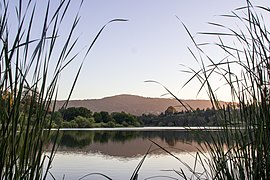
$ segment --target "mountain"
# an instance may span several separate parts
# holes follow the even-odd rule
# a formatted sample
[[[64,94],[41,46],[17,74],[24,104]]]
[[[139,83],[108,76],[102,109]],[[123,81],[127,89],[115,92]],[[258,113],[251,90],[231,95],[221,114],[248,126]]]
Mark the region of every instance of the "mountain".
[[[150,114],[159,114],[164,111],[170,106],[174,107],[179,111],[185,110],[178,101],[174,99],[164,98],[154,98],[144,97],[133,95],[115,95],[117,96],[108,97],[100,99],[76,100],[70,100],[67,107],[84,107],[89,109],[94,112],[106,111],[110,113],[115,112],[121,112],[123,111],[135,115]],[[212,106],[210,100],[181,100],[190,106],[194,109],[198,108],[202,109],[211,108]],[[65,101],[58,100],[56,104],[56,109],[60,109]],[[221,104],[225,104],[225,102],[221,102]]]

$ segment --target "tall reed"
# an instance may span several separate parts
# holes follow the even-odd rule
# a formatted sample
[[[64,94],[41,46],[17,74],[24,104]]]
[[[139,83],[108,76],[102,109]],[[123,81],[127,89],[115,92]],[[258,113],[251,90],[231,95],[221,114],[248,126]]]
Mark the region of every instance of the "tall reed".
[[[53,14],[50,14],[50,1],[48,1],[43,17],[36,17],[36,4],[32,1],[20,1],[15,2],[9,1],[0,1],[1,12],[0,19],[0,37],[1,41],[0,66],[1,70],[0,93],[0,118],[1,122],[0,129],[1,134],[0,141],[0,175],[1,179],[41,179],[46,177],[54,155],[55,150],[54,147],[50,154],[44,155],[45,144],[48,140],[52,119],[47,118],[49,113],[54,110],[54,106],[50,106],[57,96],[57,88],[60,75],[63,69],[73,57],[68,56],[76,42],[71,39],[76,26],[79,20],[78,15],[74,20],[69,35],[66,39],[58,56],[53,56],[61,24],[69,7],[70,1],[61,1]],[[34,23],[41,20],[42,24],[39,30],[40,35],[38,38],[33,36]],[[50,65],[51,61],[57,64],[54,68],[53,76],[49,79]],[[10,16],[10,14],[15,14],[16,11],[16,22]],[[47,131],[43,129],[49,127]]]
[[[270,9],[267,7],[257,6],[253,6],[251,2],[247,0],[245,7],[238,8],[230,14],[223,17],[235,20],[238,28],[232,28],[223,24],[209,23],[217,28],[221,28],[221,32],[212,32],[200,33],[201,35],[214,36],[220,40],[213,45],[224,51],[225,56],[218,62],[210,57],[203,49],[207,43],[197,43],[185,26],[195,45],[197,54],[193,51],[190,51],[201,67],[199,71],[192,69],[189,70],[193,75],[187,83],[196,78],[201,84],[200,90],[205,88],[213,104],[218,111],[219,118],[223,121],[222,127],[225,133],[218,134],[216,137],[212,136],[213,143],[207,142],[201,148],[201,157],[202,161],[196,160],[198,162],[209,168],[203,172],[203,177],[209,179],[270,179],[270,106],[269,102],[270,84],[270,48],[269,26],[264,20],[270,17]],[[225,107],[220,106],[213,84],[217,82],[210,81],[212,76],[217,76],[225,82],[225,86],[229,86],[232,99],[232,103]],[[205,156],[206,151],[210,156]]]
[[[48,115],[54,111],[58,90],[60,76],[63,70],[73,61],[77,58],[78,52],[74,52],[79,38],[73,36],[80,19],[79,12],[83,1],[77,2],[78,6],[78,11],[73,20],[70,21],[69,31],[66,26],[62,27],[70,8],[71,0],[60,0],[57,7],[52,7],[50,0],[46,1],[43,15],[37,11],[38,2],[18,0],[19,1],[0,0],[0,67],[1,71],[0,76],[0,134],[0,179],[45,179],[48,175],[51,164],[56,151],[55,144],[54,144],[51,152],[44,154],[45,146],[49,139],[53,117]],[[66,102],[68,102],[82,67],[83,62],[96,41],[107,24],[106,23],[99,31],[87,48],[73,83],[71,83],[71,90]],[[120,19],[116,19],[109,22],[120,21],[125,21]],[[67,35],[59,36],[64,31]],[[39,30],[38,38],[36,35]],[[11,17],[16,14],[15,18]]]

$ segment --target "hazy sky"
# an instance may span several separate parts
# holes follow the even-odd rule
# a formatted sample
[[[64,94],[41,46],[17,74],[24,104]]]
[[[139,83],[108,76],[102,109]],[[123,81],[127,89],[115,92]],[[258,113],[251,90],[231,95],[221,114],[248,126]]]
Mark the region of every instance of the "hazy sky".
[[[156,84],[143,82],[147,80],[154,80],[160,82],[168,88],[181,99],[207,99],[207,95],[203,93],[196,97],[199,86],[198,81],[193,81],[183,89],[183,85],[192,75],[180,71],[185,69],[180,63],[198,70],[198,65],[186,47],[194,48],[192,42],[179,19],[185,24],[193,35],[200,31],[211,31],[216,29],[207,24],[207,22],[218,22],[236,25],[232,22],[217,15],[230,14],[231,10],[246,4],[244,0],[152,0],[85,0],[80,13],[81,18],[75,35],[80,37],[77,47],[78,51],[89,44],[101,27],[109,21],[116,18],[128,19],[128,22],[116,22],[109,24],[103,32],[88,56],[85,62],[72,97],[72,99],[86,99],[99,98],[121,94],[130,94],[148,97],[159,97],[167,92],[162,87]],[[59,99],[65,99],[67,95],[82,58],[80,57],[69,66],[61,76],[61,85],[59,89]],[[69,15],[70,23],[74,14],[78,9],[77,0],[73,0]],[[225,89],[221,90],[220,99],[227,100],[230,94]],[[207,36],[202,37],[196,35],[195,38],[200,42],[212,41]],[[68,29],[68,21],[63,24],[64,28]],[[216,52],[211,52],[215,56],[220,57]],[[59,1],[53,0],[53,4]],[[260,2],[266,4],[265,0]],[[221,53],[220,58],[225,55]]]

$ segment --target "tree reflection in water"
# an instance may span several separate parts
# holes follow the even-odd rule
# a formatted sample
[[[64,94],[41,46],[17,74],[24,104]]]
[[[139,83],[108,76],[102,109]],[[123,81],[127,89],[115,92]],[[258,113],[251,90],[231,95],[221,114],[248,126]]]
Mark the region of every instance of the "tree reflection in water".
[[[169,169],[169,170],[180,167],[185,168],[182,164],[167,153],[164,149],[175,155],[185,162],[192,166],[195,161],[194,158],[198,151],[197,147],[203,144],[206,139],[210,143],[214,133],[222,133],[221,131],[209,133],[209,131],[197,130],[146,130],[132,130],[94,130],[70,130],[60,131],[60,138],[57,140],[58,148],[52,171],[59,179],[64,174],[71,179],[75,179],[91,172],[101,172],[110,175],[113,179],[114,175],[118,179],[127,179],[145,154],[147,150],[151,146],[151,149],[140,173],[140,177],[148,177],[154,174],[157,175],[164,175],[164,173],[171,175],[176,173],[169,171],[165,172],[159,170]],[[150,139],[159,145],[165,149],[160,148],[156,145],[151,145],[152,143],[149,139]],[[56,131],[52,136],[52,142],[55,138]],[[95,179],[95,177],[90,178]]]
[[[148,142],[149,146],[152,143],[147,139],[156,140],[161,142],[163,146],[168,146],[174,148],[178,143],[184,144],[188,144],[192,145],[197,144],[197,145],[201,144],[206,140],[210,143],[212,138],[209,131],[196,130],[197,131],[183,130],[168,130],[134,131],[130,131],[126,130],[122,131],[113,131],[115,130],[108,131],[100,130],[102,131],[96,130],[95,131],[89,130],[66,130],[64,131],[60,131],[60,139],[57,141],[59,146],[59,150],[63,149],[70,150],[75,149],[79,149],[84,152],[85,147],[87,150],[92,149],[88,147],[90,146],[110,144],[115,144],[119,143],[122,144],[140,142]],[[222,133],[220,130],[214,133]],[[52,135],[52,141],[55,137],[55,135]]]

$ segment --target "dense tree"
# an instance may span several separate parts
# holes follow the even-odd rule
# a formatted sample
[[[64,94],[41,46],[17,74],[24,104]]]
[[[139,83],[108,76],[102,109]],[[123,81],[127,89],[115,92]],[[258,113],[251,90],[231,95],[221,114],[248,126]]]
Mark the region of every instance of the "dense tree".
[[[71,120],[70,123],[71,128],[78,128],[78,125],[75,120]]]
[[[96,123],[99,123],[103,121],[102,118],[102,116],[99,112],[95,112],[93,116],[95,120]]]
[[[88,118],[91,118],[92,117],[92,113],[89,109],[82,107],[70,107],[66,109],[60,109],[59,111],[62,115],[64,120],[69,121],[74,120],[75,117],[80,116]]]
[[[95,123],[94,118],[88,118],[80,116],[76,116],[78,117],[74,117],[76,118],[74,119],[78,126],[78,127],[83,128],[88,128],[93,127],[94,121]]]
[[[145,114],[139,117],[139,119],[143,122],[144,126],[217,126],[221,124],[222,123],[218,121],[218,119],[216,115],[216,110],[212,109],[201,110],[198,108],[194,111],[177,113],[173,113],[173,108],[168,108],[171,109],[164,114],[166,115],[152,115],[154,114],[145,115]]]
[[[107,112],[103,111],[100,112],[102,118],[102,122],[106,123],[110,121],[113,121],[113,119],[111,115]]]
[[[52,120],[58,127],[62,127],[61,126],[63,122],[63,118],[61,113],[57,111],[55,113],[54,111],[51,115]]]
[[[116,123],[113,121],[109,121],[107,124],[107,126],[112,128],[116,126]]]
[[[60,111],[61,113],[57,112],[52,115],[52,125],[58,127],[74,128],[77,127],[81,128],[98,127],[127,127],[131,126],[135,127],[142,126],[217,126],[221,124],[221,122],[218,122],[216,115],[216,110],[208,108],[206,110],[197,108],[197,109],[193,111],[189,111],[178,113],[174,107],[171,106],[167,108],[165,112],[159,115],[149,114],[143,114],[142,116],[138,117],[128,113],[122,112],[107,113],[106,111],[96,112],[92,115],[91,111],[85,108],[68,108],[65,110],[61,109]],[[64,115],[64,121],[61,117],[62,113]]]
[[[134,126],[141,126],[142,124],[142,123],[136,116],[129,114],[128,114],[124,112],[118,113],[120,112],[115,112],[111,114],[113,115],[112,116],[118,124],[121,124],[125,126],[131,125]]]
[[[153,114],[149,113],[151,114],[144,114],[138,118],[143,122],[144,126],[152,126],[157,123],[155,122],[159,119],[157,115]],[[164,116],[159,116],[162,117]]]
[[[115,118],[116,123],[121,124],[126,120],[126,114],[123,112],[119,113],[121,112],[115,112],[111,114],[113,118],[114,120]]]

